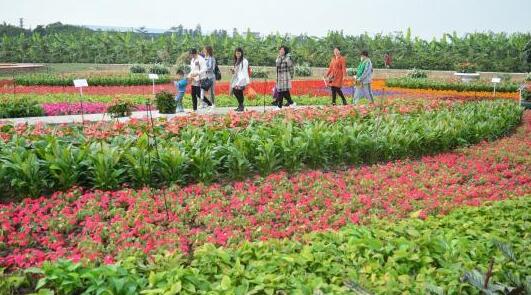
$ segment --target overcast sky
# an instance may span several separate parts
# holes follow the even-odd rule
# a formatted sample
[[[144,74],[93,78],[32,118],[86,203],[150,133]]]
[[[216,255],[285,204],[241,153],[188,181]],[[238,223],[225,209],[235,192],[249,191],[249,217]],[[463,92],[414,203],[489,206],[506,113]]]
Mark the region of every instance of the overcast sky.
[[[404,31],[411,26],[414,35],[426,38],[439,37],[442,33],[456,31],[460,33],[481,31],[508,32],[531,32],[531,0],[436,0],[241,0],[204,0],[200,1],[166,0],[40,0],[0,0],[0,21],[18,25],[18,19],[22,16],[26,28],[58,21],[69,24],[137,27],[144,26],[150,28],[165,29],[181,24],[192,29],[200,23],[204,32],[219,29],[246,31],[247,27],[256,32],[267,33],[273,32],[316,35],[321,36],[330,30],[342,30],[350,34]]]

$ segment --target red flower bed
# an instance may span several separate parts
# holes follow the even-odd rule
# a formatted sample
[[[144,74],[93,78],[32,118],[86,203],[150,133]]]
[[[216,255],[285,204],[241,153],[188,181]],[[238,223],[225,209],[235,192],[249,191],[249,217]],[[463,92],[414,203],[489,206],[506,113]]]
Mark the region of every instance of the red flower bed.
[[[115,192],[80,192],[56,193],[51,198],[27,199],[20,203],[0,205],[0,266],[11,268],[39,265],[44,261],[61,258],[98,260],[110,263],[120,254],[126,255],[135,251],[153,254],[164,250],[188,252],[197,246],[207,242],[223,245],[235,245],[244,240],[262,240],[274,238],[296,238],[307,232],[338,229],[349,223],[365,223],[376,217],[397,218],[443,214],[456,207],[465,205],[478,206],[484,202],[531,195],[531,112],[526,112],[522,126],[510,137],[491,143],[485,143],[456,152],[426,157],[416,161],[404,161],[332,172],[310,171],[290,175],[280,172],[263,179],[256,179],[224,185],[218,184],[209,186],[193,185],[168,191],[126,190]]]
[[[84,88],[83,92],[87,95],[107,95],[124,94],[151,95],[153,90],[151,85],[142,85],[140,86],[91,86]],[[74,87],[54,86],[14,86],[11,84],[7,84],[0,87],[0,94],[25,93],[47,94],[52,93],[77,93],[80,91]],[[323,80],[295,80],[293,83],[292,95],[329,96],[329,91],[325,86]],[[270,95],[277,82],[270,80],[255,80],[249,85],[259,94]],[[229,95],[229,82],[216,82],[216,93]],[[172,83],[155,85],[155,92],[164,90],[166,91],[175,92],[175,87]],[[383,81],[376,81],[373,85],[373,89],[381,89],[384,85]],[[191,90],[188,87],[188,92]]]

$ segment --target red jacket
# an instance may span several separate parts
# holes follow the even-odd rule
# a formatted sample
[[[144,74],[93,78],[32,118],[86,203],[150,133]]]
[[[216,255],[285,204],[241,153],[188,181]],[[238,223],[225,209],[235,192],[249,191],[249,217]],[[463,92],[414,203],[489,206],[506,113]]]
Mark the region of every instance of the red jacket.
[[[329,68],[326,74],[327,77],[331,78],[332,82],[331,81],[330,86],[337,87],[342,87],[343,85],[343,80],[346,75],[346,62],[344,57],[343,56],[337,57],[334,56],[331,61],[330,64]]]

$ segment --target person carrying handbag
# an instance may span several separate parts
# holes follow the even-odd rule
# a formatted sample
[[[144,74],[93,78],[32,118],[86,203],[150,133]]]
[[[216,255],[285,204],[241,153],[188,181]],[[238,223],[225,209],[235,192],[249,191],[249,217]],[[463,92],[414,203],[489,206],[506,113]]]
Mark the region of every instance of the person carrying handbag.
[[[216,72],[217,62],[214,56],[213,55],[213,48],[210,46],[206,46],[203,50],[203,54],[205,55],[206,65],[207,68],[206,75],[207,78],[211,84],[208,89],[204,89],[204,94],[210,94],[210,101],[212,104],[212,108],[216,107],[215,106],[215,86],[217,78],[216,76]]]
[[[332,95],[332,105],[336,105],[336,98],[338,94],[342,99],[343,105],[348,104],[341,89],[343,85],[343,80],[346,75],[346,63],[345,59],[341,54],[339,47],[334,47],[334,55],[331,60],[329,68],[325,76],[325,83],[331,87]]]
[[[287,102],[287,106],[297,105],[293,101],[290,94],[290,90],[292,87],[292,78],[294,74],[294,70],[293,63],[289,54],[289,49],[285,46],[281,46],[279,49],[279,55],[276,61],[277,77],[276,86],[277,94],[277,98],[276,102],[278,108],[282,108],[283,104],[283,99],[286,98]]]
[[[197,111],[198,98],[202,98],[202,101],[211,107],[212,103],[204,97],[204,89],[208,83],[206,74],[207,70],[207,67],[205,59],[199,55],[196,49],[190,49],[191,62],[190,67],[191,71],[188,78],[192,79],[192,96],[193,110]]]

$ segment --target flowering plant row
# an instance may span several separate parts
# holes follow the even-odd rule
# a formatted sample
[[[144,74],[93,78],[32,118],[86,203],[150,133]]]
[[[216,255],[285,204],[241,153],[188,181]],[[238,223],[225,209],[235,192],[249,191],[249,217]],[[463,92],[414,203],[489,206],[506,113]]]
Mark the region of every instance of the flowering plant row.
[[[89,85],[96,86],[120,86],[143,85],[151,85],[153,80],[150,80],[146,74],[131,74],[129,75],[112,76],[110,75],[96,75],[88,77],[87,78]],[[31,86],[35,85],[40,86],[73,86],[73,80],[79,78],[71,75],[61,75],[61,76],[50,74],[33,74],[29,75],[23,75],[15,77],[14,83],[17,85],[26,86]],[[167,84],[170,80],[169,76],[162,75],[154,82],[157,84]]]
[[[370,227],[350,226],[340,231],[307,235],[298,241],[288,240],[246,243],[228,249],[215,247],[211,243],[200,247],[187,258],[177,253],[156,255],[148,259],[138,255],[124,256],[116,265],[109,257],[105,265],[85,264],[69,261],[46,263],[39,269],[33,269],[0,277],[0,290],[7,294],[16,293],[21,289],[38,291],[42,294],[164,294],[295,294],[385,294],[393,293],[428,294],[432,292],[454,294],[475,294],[476,290],[461,278],[467,270],[484,268],[492,258],[496,258],[496,267],[489,285],[504,283],[530,292],[531,288],[525,280],[531,275],[526,240],[526,220],[531,202],[530,197],[490,204],[484,207],[475,207],[456,210],[446,217],[431,217],[426,220],[412,219],[397,221],[387,219],[375,221]],[[502,264],[502,252],[510,257],[511,262]]]
[[[16,136],[0,146],[0,179],[7,184],[0,193],[9,196],[32,196],[78,186],[107,190],[117,189],[124,185],[136,187],[170,185],[175,183],[202,182],[208,183],[220,179],[244,179],[256,173],[266,176],[280,169],[295,171],[308,167],[313,168],[328,167],[349,164],[363,164],[419,156],[448,150],[461,145],[476,143],[485,139],[494,139],[511,131],[519,122],[522,111],[516,104],[496,101],[472,103],[431,111],[420,111],[403,115],[395,113],[361,116],[356,112],[337,121],[316,120],[300,123],[275,119],[268,123],[249,123],[248,127],[212,129],[190,125],[168,127],[172,132],[158,138],[156,147],[145,133],[138,135],[118,135],[105,140],[94,140],[79,136],[59,138],[52,133],[33,140]]]
[[[407,88],[418,89],[445,90],[467,91],[488,92],[493,92],[493,84],[489,83],[481,82],[468,83],[456,82],[439,81],[422,78],[395,78],[386,80],[385,84],[389,87]],[[506,82],[496,86],[496,92],[510,92],[514,93],[518,91],[519,85],[518,83],[506,83]]]

